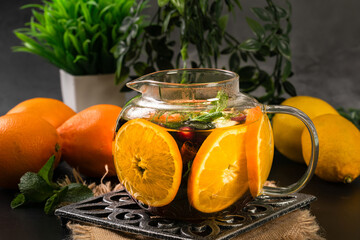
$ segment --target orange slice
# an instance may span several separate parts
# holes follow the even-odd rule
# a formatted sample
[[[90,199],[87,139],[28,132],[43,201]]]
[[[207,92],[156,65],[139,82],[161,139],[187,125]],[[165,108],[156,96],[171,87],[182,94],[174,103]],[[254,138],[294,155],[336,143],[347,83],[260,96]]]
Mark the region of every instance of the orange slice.
[[[149,119],[157,123],[177,122],[181,122],[183,117],[181,114],[177,113],[169,113],[167,112],[163,113],[159,112],[161,113],[151,113]]]
[[[120,128],[115,137],[113,148],[113,153],[115,166],[119,180],[121,183],[134,198],[150,206],[159,207],[169,204],[175,197],[178,191],[181,182],[182,170],[182,161],[179,149],[173,137],[163,128],[144,119],[135,119],[127,122]]]
[[[262,113],[259,107],[248,110],[248,115],[251,120],[247,127],[248,129],[246,135],[246,153],[249,183],[250,191],[253,197],[258,196],[262,194],[262,189],[264,184],[267,179],[271,169],[273,158],[274,152],[274,148],[273,135],[270,122],[266,114]]]
[[[245,138],[246,126],[236,126],[223,129],[217,129],[212,132],[203,143],[198,152],[193,162],[191,171],[188,182],[188,196],[190,204],[196,209],[205,213],[210,213],[220,211],[228,207],[238,200],[248,189],[247,170],[245,148]]]

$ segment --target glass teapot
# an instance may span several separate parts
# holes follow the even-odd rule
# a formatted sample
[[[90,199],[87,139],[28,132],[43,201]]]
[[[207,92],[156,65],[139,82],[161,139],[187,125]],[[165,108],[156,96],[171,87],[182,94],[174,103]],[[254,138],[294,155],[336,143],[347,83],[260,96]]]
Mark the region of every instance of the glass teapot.
[[[311,177],[317,164],[318,150],[318,140],[316,131],[312,122],[304,113],[293,107],[260,104],[257,100],[239,91],[239,76],[231,71],[216,69],[180,69],[161,71],[149,74],[127,83],[128,87],[142,93],[139,97],[132,99],[123,109],[117,121],[113,145],[113,156],[118,178],[128,193],[140,207],[153,214],[169,218],[194,220],[212,218],[232,214],[241,209],[252,199],[260,195],[283,196],[296,192],[303,188]],[[272,128],[267,113],[285,113],[298,117],[305,125],[310,133],[312,144],[312,156],[306,172],[299,181],[287,187],[272,187],[264,186],[271,168],[274,151]]]

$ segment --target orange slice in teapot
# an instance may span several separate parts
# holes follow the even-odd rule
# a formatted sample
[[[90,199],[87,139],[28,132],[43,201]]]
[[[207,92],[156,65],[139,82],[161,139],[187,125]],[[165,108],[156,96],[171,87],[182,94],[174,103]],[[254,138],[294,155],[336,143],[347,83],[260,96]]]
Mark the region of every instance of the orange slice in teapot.
[[[169,204],[175,197],[178,191],[181,181],[182,169],[182,161],[179,149],[173,137],[163,128],[144,119],[135,119],[129,121],[122,126],[116,134],[113,146],[113,154],[116,171],[120,182],[135,199],[153,207],[160,207]]]
[[[190,204],[199,211],[206,213],[210,213],[220,211],[230,206],[243,196],[248,189],[247,170],[245,148],[245,140],[246,126],[236,126],[227,128],[214,130],[206,139],[201,146],[193,162],[188,182],[188,196]]]
[[[262,114],[260,107],[255,107],[247,111],[247,118],[246,123],[248,123],[247,127],[246,138],[246,153],[248,173],[248,178],[250,191],[253,197],[261,195],[262,193],[263,186],[267,179],[271,169],[273,158],[274,152],[274,148],[273,135],[269,119],[266,114]]]

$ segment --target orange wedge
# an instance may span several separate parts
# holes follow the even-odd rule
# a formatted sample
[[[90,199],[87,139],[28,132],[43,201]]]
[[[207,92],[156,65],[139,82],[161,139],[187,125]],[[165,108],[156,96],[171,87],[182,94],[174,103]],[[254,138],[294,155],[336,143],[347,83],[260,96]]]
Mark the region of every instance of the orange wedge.
[[[188,196],[190,204],[199,211],[206,213],[210,213],[220,211],[228,207],[238,200],[248,190],[247,171],[245,148],[245,140],[246,126],[236,126],[224,129],[217,129],[212,132],[203,143],[198,152],[193,162],[191,171],[188,182]]]
[[[152,207],[160,207],[169,204],[175,197],[178,191],[181,181],[182,171],[182,161],[179,149],[175,141],[169,133],[163,128],[144,119],[135,119],[127,122],[120,128],[115,137],[113,148],[113,153],[115,166],[118,178],[121,183],[134,198]]]
[[[252,109],[248,110],[249,121],[248,128],[246,135],[246,153],[248,173],[249,185],[250,191],[253,197],[258,196],[262,194],[262,189],[264,184],[267,179],[270,172],[273,159],[274,151],[273,135],[270,122],[266,114],[262,113],[259,107],[257,107]]]

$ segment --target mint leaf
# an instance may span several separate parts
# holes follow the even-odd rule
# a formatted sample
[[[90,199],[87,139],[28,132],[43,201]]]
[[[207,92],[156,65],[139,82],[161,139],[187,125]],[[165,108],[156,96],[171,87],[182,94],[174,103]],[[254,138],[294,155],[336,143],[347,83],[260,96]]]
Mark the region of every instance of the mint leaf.
[[[60,186],[52,181],[54,169],[55,156],[52,156],[44,166],[40,169],[38,173],[28,172],[22,176],[18,185],[20,192],[11,202],[11,208],[16,208],[23,205],[27,203],[41,203],[45,202],[44,211],[47,214],[52,214],[57,206],[62,202],[75,202],[83,200],[93,196],[92,192],[89,188],[82,184],[78,183],[72,183],[64,187],[60,188]]]
[[[41,202],[45,201],[48,197],[52,196],[54,188],[53,187],[48,185],[48,184],[42,177],[35,173],[31,172],[27,172],[22,176],[20,180],[19,187],[20,192],[24,194],[26,199],[30,201],[31,202]]]
[[[62,201],[67,202],[76,202],[84,200],[88,198],[93,197],[93,192],[86,186],[80,183],[72,183],[67,186],[68,188],[68,192],[67,190],[66,194],[62,200]]]
[[[215,106],[209,111],[209,112],[196,117],[191,119],[190,122],[204,122],[209,123],[220,117],[224,116],[223,115],[222,111],[227,108],[228,102],[228,96],[224,91],[220,90],[221,91],[218,91],[216,98],[217,100],[212,102],[211,104]]]
[[[13,209],[18,207],[26,203],[25,195],[21,193],[17,195],[11,202],[11,208]]]
[[[192,121],[207,122],[211,122],[216,119],[222,116],[223,115],[222,112],[212,112],[214,113],[209,113],[202,115],[199,116],[194,118],[193,120],[192,118]]]
[[[52,181],[54,169],[55,155],[51,156],[44,166],[39,170],[38,175],[44,179],[48,185],[52,185],[53,184]]]
[[[44,207],[44,212],[47,214],[52,214],[55,210],[59,203],[61,203],[62,200],[66,194],[68,190],[68,187],[66,186],[61,189],[62,190],[57,191],[49,198],[47,200]]]
[[[219,90],[216,97],[218,100],[211,103],[216,106],[216,107],[211,110],[210,112],[218,112],[222,111],[227,107],[228,101],[228,96],[224,91],[220,90],[220,92]]]

